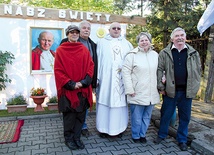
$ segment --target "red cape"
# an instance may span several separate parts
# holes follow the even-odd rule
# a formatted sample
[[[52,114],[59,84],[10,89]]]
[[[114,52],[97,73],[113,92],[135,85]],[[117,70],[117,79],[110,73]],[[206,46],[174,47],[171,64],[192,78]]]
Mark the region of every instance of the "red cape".
[[[64,91],[65,89],[65,93],[66,97],[70,100],[72,106],[71,107],[75,109],[79,104],[79,100],[77,94],[78,92],[82,92],[83,97],[86,97],[88,100],[91,107],[93,103],[92,98],[92,89],[91,84],[89,87],[72,90],[67,90],[62,87],[70,80],[75,81],[73,82],[78,82],[84,79],[86,75],[89,75],[92,79],[94,68],[94,64],[92,59],[88,50],[83,44],[79,42],[73,43],[69,42],[65,42],[58,47],[56,51],[54,66],[54,70],[56,85],[58,98],[59,100],[62,94],[62,90]]]
[[[42,53],[42,51],[38,45],[37,47],[32,50],[32,70],[40,70],[40,57]],[[50,51],[53,57],[55,57],[55,52],[51,50]]]

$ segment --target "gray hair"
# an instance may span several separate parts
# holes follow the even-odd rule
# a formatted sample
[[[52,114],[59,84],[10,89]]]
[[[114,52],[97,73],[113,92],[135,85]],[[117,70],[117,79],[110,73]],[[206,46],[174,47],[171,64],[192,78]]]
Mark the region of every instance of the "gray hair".
[[[111,29],[115,24],[119,24],[120,28],[121,26],[119,22],[112,22],[110,25],[109,29]]]
[[[91,28],[91,23],[89,21],[85,20],[84,20],[80,22],[79,25],[79,29],[81,29],[83,24],[89,24]]]
[[[186,37],[186,33],[185,30],[180,27],[178,27],[174,29],[171,34],[170,37],[172,40],[174,37],[174,33],[177,31],[183,31]]]
[[[151,44],[152,42],[152,37],[150,33],[146,32],[141,32],[136,38],[137,43],[138,43],[141,37],[144,36],[146,36],[149,40]]]
[[[38,38],[40,41],[43,35],[44,34],[48,34],[52,35],[53,41],[54,39],[54,35],[49,31],[43,31],[39,34],[39,38]]]

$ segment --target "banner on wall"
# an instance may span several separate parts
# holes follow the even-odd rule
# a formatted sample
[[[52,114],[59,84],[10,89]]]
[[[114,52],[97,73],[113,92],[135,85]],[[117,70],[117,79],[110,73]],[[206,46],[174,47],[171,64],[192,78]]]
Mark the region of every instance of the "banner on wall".
[[[0,7],[0,17],[11,17],[15,18],[32,19],[56,20],[66,21],[79,22],[83,20],[87,20],[93,23],[108,24],[113,22],[126,23],[139,25],[144,26],[146,25],[146,19],[142,17],[138,16],[124,16],[111,14],[103,13],[98,13],[81,11],[66,9],[59,9],[41,8],[37,8],[25,6],[11,5],[5,4],[1,4]]]

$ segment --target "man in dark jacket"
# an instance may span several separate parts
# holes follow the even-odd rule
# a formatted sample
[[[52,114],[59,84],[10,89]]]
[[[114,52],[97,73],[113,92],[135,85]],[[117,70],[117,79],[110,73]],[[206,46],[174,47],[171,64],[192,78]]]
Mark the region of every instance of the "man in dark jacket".
[[[163,96],[163,102],[161,110],[161,114],[160,127],[158,133],[158,137],[153,141],[157,144],[167,137],[169,124],[176,107],[178,108],[179,122],[176,139],[182,152],[187,150],[187,144],[188,126],[190,119],[191,115],[191,111],[192,99],[195,97],[200,86],[201,70],[201,65],[199,53],[192,47],[186,43],[186,34],[184,29],[178,27],[172,31],[171,36],[171,43],[159,53],[158,68],[157,72],[158,80],[157,82],[159,91]],[[166,81],[164,84],[162,81],[163,74],[165,71]]]
[[[97,82],[97,58],[96,47],[97,45],[90,39],[91,25],[89,21],[83,20],[79,25],[80,32],[80,36],[78,40],[78,42],[80,42],[86,46],[90,52],[90,54],[93,60],[94,64],[94,73],[92,83],[92,88],[96,88]],[[87,128],[86,119],[85,117],[85,121],[82,128],[82,135],[88,137],[89,135],[88,126]],[[68,41],[68,38],[64,38],[61,42],[60,44],[61,44]],[[87,117],[88,111],[87,109],[86,113],[86,117]]]

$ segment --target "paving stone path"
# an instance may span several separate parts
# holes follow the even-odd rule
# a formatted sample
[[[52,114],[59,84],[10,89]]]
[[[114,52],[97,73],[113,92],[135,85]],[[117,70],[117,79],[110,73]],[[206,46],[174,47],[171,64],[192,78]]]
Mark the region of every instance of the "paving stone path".
[[[160,144],[156,145],[153,142],[153,141],[157,135],[157,128],[151,123],[147,133],[147,144],[135,143],[132,141],[130,127],[130,122],[127,129],[123,134],[122,138],[113,137],[109,138],[100,138],[98,133],[96,129],[96,125],[95,120],[96,119],[95,112],[90,112],[87,119],[87,123],[89,128],[90,134],[89,138],[81,137],[85,145],[85,149],[81,150],[70,151],[65,145],[63,135],[62,116],[58,114],[52,115],[42,115],[38,117],[33,118],[24,117],[25,120],[24,125],[22,128],[21,135],[19,141],[15,143],[4,144],[0,144],[0,155],[201,155],[190,148],[186,151],[182,152],[177,145],[176,141],[173,137],[169,137]]]

